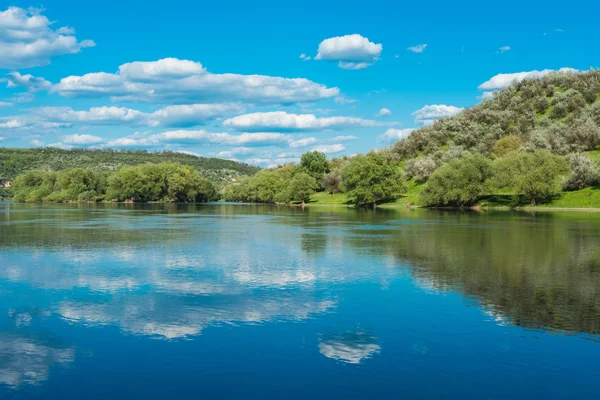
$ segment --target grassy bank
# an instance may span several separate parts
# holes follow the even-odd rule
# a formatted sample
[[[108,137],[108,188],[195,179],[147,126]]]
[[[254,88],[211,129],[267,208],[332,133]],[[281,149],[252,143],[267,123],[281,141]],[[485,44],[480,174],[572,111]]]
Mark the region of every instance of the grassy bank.
[[[597,186],[575,191],[564,192],[554,199],[546,203],[541,203],[535,206],[522,206],[517,208],[534,209],[567,209],[571,210],[584,209],[600,209],[600,186]],[[404,207],[411,206],[420,207],[418,197],[423,185],[416,184],[413,180],[407,183],[407,191],[404,195],[393,202],[382,204],[379,206],[383,208]],[[513,197],[511,193],[501,193],[493,195],[485,196],[477,203],[478,207],[485,208],[505,209],[514,208],[512,200]],[[346,195],[342,193],[331,194],[323,192],[312,194],[309,205],[348,205],[348,201]],[[600,158],[600,151],[597,156]]]

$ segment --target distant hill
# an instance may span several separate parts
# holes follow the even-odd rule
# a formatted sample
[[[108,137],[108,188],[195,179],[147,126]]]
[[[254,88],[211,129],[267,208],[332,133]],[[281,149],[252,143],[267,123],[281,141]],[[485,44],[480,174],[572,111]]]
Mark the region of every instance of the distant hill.
[[[26,149],[0,148],[0,178],[11,180],[24,171],[32,170],[51,171],[57,172],[72,168],[84,168],[96,171],[115,171],[125,166],[131,166],[150,163],[175,162],[191,166],[203,176],[216,184],[222,184],[234,181],[243,176],[251,176],[261,168],[233,161],[216,158],[208,158],[176,152],[150,152],[142,150],[129,151],[113,150],[96,150],[80,149],[66,150],[54,148],[34,148]]]

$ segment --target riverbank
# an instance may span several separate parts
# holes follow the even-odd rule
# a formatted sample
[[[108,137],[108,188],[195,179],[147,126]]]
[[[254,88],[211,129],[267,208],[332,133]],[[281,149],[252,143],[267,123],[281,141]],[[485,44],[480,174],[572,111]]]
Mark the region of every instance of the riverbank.
[[[595,186],[576,191],[564,192],[558,197],[547,203],[540,204],[535,206],[521,206],[515,207],[511,206],[513,194],[507,193],[487,196],[477,203],[476,209],[495,210],[529,210],[580,211],[600,211],[600,187]],[[411,184],[408,188],[406,193],[394,202],[378,205],[379,208],[420,208],[418,198],[422,185]],[[312,194],[310,202],[306,206],[323,205],[348,205],[346,196],[342,193],[330,194],[323,192]]]

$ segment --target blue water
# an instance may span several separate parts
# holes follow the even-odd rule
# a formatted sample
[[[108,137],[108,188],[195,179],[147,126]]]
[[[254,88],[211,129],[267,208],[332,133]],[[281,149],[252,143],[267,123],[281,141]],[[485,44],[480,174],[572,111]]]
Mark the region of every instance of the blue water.
[[[277,398],[568,399],[599,398],[598,361],[600,357],[600,215],[580,213],[460,213],[425,211],[363,211],[327,207],[299,208],[235,205],[176,206],[133,206],[23,205],[0,203],[0,398],[113,399],[150,398]]]

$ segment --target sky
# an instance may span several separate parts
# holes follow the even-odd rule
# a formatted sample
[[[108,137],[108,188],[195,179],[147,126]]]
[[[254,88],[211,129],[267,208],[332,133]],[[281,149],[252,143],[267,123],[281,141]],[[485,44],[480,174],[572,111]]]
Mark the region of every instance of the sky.
[[[494,91],[526,77],[541,76],[558,70],[581,71],[600,66],[600,26],[597,22],[600,2],[580,1],[575,8],[559,2],[450,2],[346,1],[342,3],[331,1],[168,1],[145,0],[86,2],[66,0],[52,0],[39,3],[16,1],[0,6],[0,147],[22,147],[99,148],[167,150],[231,159],[265,167],[296,161],[305,151],[320,150],[330,157],[350,155],[384,147],[439,118],[451,116],[492,96]]]

